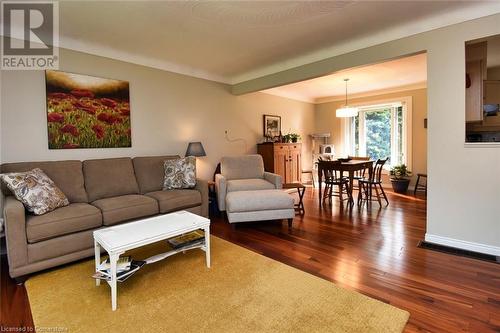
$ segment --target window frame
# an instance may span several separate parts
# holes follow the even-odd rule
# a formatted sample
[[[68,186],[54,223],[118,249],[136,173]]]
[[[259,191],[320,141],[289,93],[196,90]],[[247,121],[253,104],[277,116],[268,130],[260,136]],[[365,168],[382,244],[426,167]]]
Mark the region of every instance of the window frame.
[[[368,109],[369,108],[373,108],[382,107],[398,103],[403,106],[403,130],[402,141],[403,153],[406,158],[406,164],[409,170],[412,170],[413,159],[412,142],[412,128],[413,110],[412,96],[404,96],[406,97],[401,97],[382,100],[376,100],[368,102],[358,103],[351,103],[351,106]],[[354,126],[353,117],[348,118],[341,118],[341,135],[343,143],[343,148],[342,153],[345,155],[355,155],[355,150],[354,146],[355,142],[354,135],[355,131]],[[366,156],[366,151],[362,153],[361,148],[366,146],[362,140],[365,140],[364,129],[365,131],[364,121],[364,117],[359,117],[359,143],[360,147],[359,156]],[[394,154],[392,150],[396,148],[394,140],[397,135],[397,119],[391,111],[391,155]],[[366,112],[366,110],[362,110],[361,112]]]

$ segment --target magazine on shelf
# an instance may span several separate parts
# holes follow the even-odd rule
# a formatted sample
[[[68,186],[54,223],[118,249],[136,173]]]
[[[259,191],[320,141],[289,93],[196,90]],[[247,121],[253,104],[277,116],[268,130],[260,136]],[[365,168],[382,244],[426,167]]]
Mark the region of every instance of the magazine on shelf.
[[[129,270],[131,265],[132,259],[130,256],[123,256],[125,257],[120,257],[117,262],[117,272],[125,271]],[[109,271],[111,267],[110,266],[110,260],[108,257],[106,260],[101,263],[98,269],[101,271]]]
[[[197,230],[178,236],[168,239],[167,241],[174,249],[178,249],[179,248],[194,245],[201,244],[205,241],[204,240],[205,235],[203,230]]]
[[[117,271],[117,280],[118,282],[122,282],[132,275],[137,271],[143,266],[147,263],[145,261],[141,261],[131,260],[129,264],[129,268],[125,270]],[[109,281],[111,280],[110,271],[111,270],[100,270],[100,269],[92,275],[92,278],[97,279],[99,279]]]

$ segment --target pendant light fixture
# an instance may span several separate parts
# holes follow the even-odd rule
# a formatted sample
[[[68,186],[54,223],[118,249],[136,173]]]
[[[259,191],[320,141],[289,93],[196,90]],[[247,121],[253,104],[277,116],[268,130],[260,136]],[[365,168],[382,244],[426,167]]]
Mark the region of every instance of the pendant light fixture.
[[[343,107],[336,110],[336,117],[342,118],[353,117],[357,116],[359,111],[358,108],[348,106],[347,91],[347,84],[349,80],[348,78],[344,79],[346,88],[345,89],[346,93],[345,94],[345,104]]]

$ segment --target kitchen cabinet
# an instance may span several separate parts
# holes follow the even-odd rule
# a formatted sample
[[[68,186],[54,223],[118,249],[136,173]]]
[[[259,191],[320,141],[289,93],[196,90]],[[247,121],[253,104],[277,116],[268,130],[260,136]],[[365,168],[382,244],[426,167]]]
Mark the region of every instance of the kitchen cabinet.
[[[288,183],[301,182],[301,177],[302,171],[301,164],[302,152],[302,147],[301,143],[265,143],[257,145],[257,151],[263,158],[265,171],[275,173],[281,176],[283,180],[283,183]]]
[[[468,61],[466,64],[466,71],[470,81],[470,86],[466,90],[466,122],[483,121],[483,87],[482,64],[482,60],[475,60],[473,61]]]
[[[483,120],[483,109],[484,85],[483,81],[487,79],[487,43],[485,42],[471,44],[466,46],[466,72],[468,87],[466,85],[466,122],[479,122]]]
[[[489,80],[484,81],[484,104],[500,104],[500,81],[494,80]]]

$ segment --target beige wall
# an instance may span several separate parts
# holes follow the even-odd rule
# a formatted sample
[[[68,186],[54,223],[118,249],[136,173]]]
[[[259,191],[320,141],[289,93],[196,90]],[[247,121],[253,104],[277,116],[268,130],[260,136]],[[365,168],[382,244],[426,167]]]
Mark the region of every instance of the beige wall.
[[[414,174],[413,181],[414,183],[417,173],[427,173],[427,129],[424,128],[424,120],[427,116],[427,89],[413,90],[360,98],[350,99],[349,105],[362,104],[406,97],[412,97],[412,171]],[[315,105],[316,112],[316,116],[315,120],[317,132],[329,132],[332,134],[331,141],[335,146],[337,151],[341,152],[343,145],[341,131],[341,118],[336,118],[334,111],[344,105],[343,100],[325,103]]]
[[[1,121],[0,148],[2,162],[45,160],[80,159],[163,154],[184,154],[189,141],[202,141],[208,156],[198,159],[199,177],[210,180],[216,164],[223,155],[249,153],[256,152],[256,143],[262,140],[262,114],[274,114],[282,116],[282,130],[295,129],[306,139],[304,146],[304,163],[309,163],[307,136],[314,131],[314,105],[261,93],[254,93],[243,96],[232,96],[229,86],[213,82],[68,50],[60,49],[60,64],[61,70],[109,78],[128,80],[130,84],[130,91],[132,130],[132,148],[103,149],[49,150],[47,144],[44,71],[2,71],[1,76]],[[241,138],[245,141],[228,142],[225,138],[224,130],[228,130],[230,139]]]

